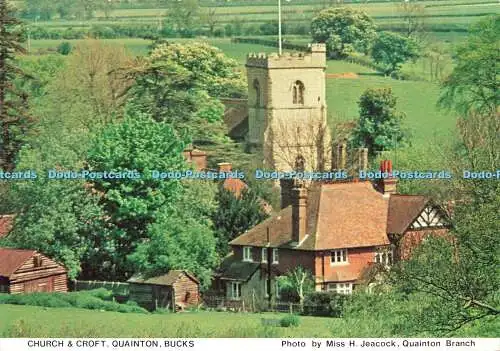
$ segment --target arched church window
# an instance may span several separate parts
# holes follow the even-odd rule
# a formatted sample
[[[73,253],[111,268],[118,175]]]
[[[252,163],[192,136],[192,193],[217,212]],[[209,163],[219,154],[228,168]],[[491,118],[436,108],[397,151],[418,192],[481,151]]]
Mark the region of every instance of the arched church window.
[[[303,172],[305,169],[305,158],[300,154],[296,157],[295,164],[295,170],[299,172]]]
[[[256,99],[255,106],[259,107],[262,106],[262,100],[260,84],[258,80],[256,78],[253,83],[253,86],[255,91],[255,95]]]
[[[294,83],[293,88],[293,104],[299,104],[303,105],[304,103],[304,95],[305,87],[303,83],[300,81],[298,80]]]

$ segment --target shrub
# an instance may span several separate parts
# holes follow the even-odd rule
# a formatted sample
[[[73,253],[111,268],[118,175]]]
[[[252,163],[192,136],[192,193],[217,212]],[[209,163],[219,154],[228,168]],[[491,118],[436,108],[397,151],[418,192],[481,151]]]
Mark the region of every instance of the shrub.
[[[28,294],[6,295],[0,294],[0,304],[10,304],[25,305],[45,307],[72,307],[96,310],[112,311],[126,313],[148,313],[145,309],[133,304],[122,304],[112,301],[112,292],[102,288],[94,290],[68,293],[36,293]]]
[[[280,319],[280,326],[283,327],[295,327],[299,326],[300,322],[300,319],[298,315],[292,314],[290,314]]]
[[[304,305],[304,314],[310,315],[340,317],[342,313],[343,306],[350,297],[349,295],[338,294],[331,292],[313,292],[305,296]]]
[[[61,54],[62,55],[68,55],[71,53],[72,47],[71,43],[67,42],[62,42],[57,48],[57,52]]]

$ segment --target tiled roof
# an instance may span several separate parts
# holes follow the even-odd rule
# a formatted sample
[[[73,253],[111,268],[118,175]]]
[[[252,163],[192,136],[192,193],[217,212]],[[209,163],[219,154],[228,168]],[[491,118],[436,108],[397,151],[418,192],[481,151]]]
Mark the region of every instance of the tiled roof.
[[[225,280],[229,280],[248,281],[251,277],[257,270],[260,264],[256,262],[245,262],[238,260],[234,254],[230,254],[223,260],[217,274],[221,279]]]
[[[0,238],[4,237],[5,236],[9,233],[12,228],[13,225],[14,215],[0,215]]]
[[[326,250],[340,248],[379,246],[390,244],[387,234],[392,232],[388,229],[401,228],[415,217],[423,207],[424,199],[420,196],[406,196],[392,195],[389,199],[384,197],[376,190],[370,182],[347,182],[343,183],[318,184],[308,189],[307,210],[307,236],[301,245],[295,248],[303,250]],[[231,241],[232,245],[267,246],[267,234],[269,231],[270,246],[275,247],[293,248],[292,243],[292,207],[290,206]]]
[[[193,275],[186,271],[180,270],[170,270],[167,274],[150,278],[145,278],[141,275],[136,275],[130,278],[127,282],[130,283],[148,284],[155,285],[162,285],[169,286],[173,285],[182,274],[184,274],[191,278],[191,279],[197,283],[199,282]]]
[[[8,278],[21,266],[30,258],[37,252],[34,250],[28,250],[5,248],[0,248],[0,275]]]
[[[391,234],[402,234],[424,209],[428,203],[428,199],[423,196],[393,195],[391,195],[389,203],[387,232]]]

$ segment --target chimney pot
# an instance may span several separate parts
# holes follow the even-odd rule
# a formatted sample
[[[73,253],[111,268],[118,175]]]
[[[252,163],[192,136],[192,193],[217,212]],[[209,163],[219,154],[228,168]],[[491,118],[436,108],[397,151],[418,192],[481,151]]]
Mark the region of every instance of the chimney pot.
[[[230,163],[224,162],[226,163],[218,163],[218,171],[221,172],[231,172],[232,170],[232,164]]]
[[[397,193],[397,179],[392,177],[388,177],[390,178],[381,178],[379,182],[379,185],[380,189],[384,196],[390,196],[390,194],[393,194]],[[381,162],[381,172],[383,173],[387,173],[391,174],[392,172],[392,161],[390,160],[384,160],[382,161]]]

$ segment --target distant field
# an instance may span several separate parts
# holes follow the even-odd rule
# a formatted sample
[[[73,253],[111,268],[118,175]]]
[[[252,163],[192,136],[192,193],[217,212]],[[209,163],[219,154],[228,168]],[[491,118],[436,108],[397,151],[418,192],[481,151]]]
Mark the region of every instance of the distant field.
[[[169,41],[174,42],[205,41],[221,49],[227,55],[232,58],[233,58],[243,65],[247,54],[253,52],[271,53],[276,51],[276,48],[261,45],[240,43],[231,43],[230,38],[224,38],[222,39],[168,39]],[[152,42],[149,40],[130,38],[124,39],[103,39],[104,42],[119,45],[124,45],[133,55],[145,55]],[[31,47],[33,52],[39,49],[56,48],[61,42],[69,42],[74,45],[76,45],[83,40],[69,40],[60,39],[56,40],[31,40]]]

